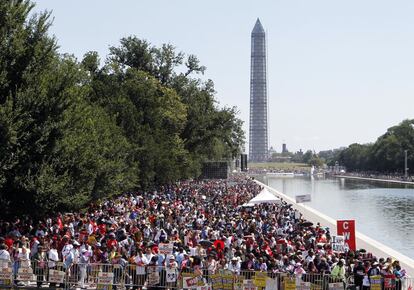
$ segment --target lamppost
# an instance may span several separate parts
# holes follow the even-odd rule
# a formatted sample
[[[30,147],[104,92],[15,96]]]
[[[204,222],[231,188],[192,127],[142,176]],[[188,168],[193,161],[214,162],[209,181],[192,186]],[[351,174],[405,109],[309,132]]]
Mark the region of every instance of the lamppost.
[[[404,174],[406,180],[407,178],[408,180],[408,171],[409,167],[408,169],[407,158],[407,154],[408,150],[404,150],[405,158],[405,165],[404,169],[405,175]]]

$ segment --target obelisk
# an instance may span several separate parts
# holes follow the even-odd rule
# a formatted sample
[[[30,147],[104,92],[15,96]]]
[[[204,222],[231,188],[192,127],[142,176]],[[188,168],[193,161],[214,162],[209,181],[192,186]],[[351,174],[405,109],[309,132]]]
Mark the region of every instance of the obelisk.
[[[257,20],[251,34],[251,64],[250,87],[250,111],[249,134],[249,160],[253,162],[263,162],[268,160],[268,111],[267,88],[266,48],[266,37],[264,29],[259,19]]]

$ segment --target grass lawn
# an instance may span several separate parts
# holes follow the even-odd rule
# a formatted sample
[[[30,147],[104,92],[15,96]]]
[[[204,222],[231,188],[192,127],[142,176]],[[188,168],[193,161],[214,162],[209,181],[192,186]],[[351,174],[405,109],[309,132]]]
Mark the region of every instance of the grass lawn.
[[[263,168],[268,169],[287,170],[309,170],[310,166],[304,163],[288,163],[272,162],[269,162],[265,163],[248,163],[248,167],[251,168]]]

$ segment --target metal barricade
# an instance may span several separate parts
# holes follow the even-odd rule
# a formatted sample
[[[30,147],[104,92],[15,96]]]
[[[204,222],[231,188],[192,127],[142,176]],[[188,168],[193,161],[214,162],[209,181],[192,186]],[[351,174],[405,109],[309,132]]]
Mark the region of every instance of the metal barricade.
[[[30,288],[43,287],[70,289],[76,289],[80,288],[102,290],[115,290],[126,289],[131,290],[190,289],[209,290],[213,289],[230,290],[262,290],[266,289],[287,290],[413,290],[414,281],[410,278],[406,277],[399,279],[392,275],[370,276],[370,286],[357,285],[353,276],[349,276],[345,279],[335,278],[328,274],[306,273],[308,274],[294,275],[289,273],[252,271],[231,271],[224,269],[211,270],[194,267],[179,269],[175,267],[165,267],[149,265],[145,266],[130,264],[123,265],[119,264],[72,264],[68,267],[61,262],[44,262],[23,260],[14,262],[0,262],[0,289],[6,289],[18,287]]]

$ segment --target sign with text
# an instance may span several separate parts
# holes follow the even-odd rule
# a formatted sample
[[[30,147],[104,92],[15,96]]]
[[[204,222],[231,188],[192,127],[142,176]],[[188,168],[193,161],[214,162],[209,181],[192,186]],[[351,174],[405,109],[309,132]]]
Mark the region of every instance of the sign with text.
[[[261,272],[255,271],[254,277],[253,278],[253,282],[256,287],[266,287],[267,272]]]
[[[283,281],[284,287],[285,290],[296,290],[296,280],[294,278],[288,277],[284,277]]]
[[[111,272],[99,272],[98,277],[98,285],[111,285],[113,284],[114,274]]]
[[[310,202],[311,200],[311,195],[309,194],[305,194],[307,195],[297,195],[295,196],[296,200],[296,203]]]
[[[247,279],[243,281],[243,289],[246,290],[257,290],[257,287],[254,285],[253,280]]]
[[[345,245],[345,240],[343,236],[332,236],[331,242],[332,250],[336,252],[345,252],[348,248],[346,244]]]
[[[355,220],[338,220],[337,223],[337,234],[344,237],[344,239],[345,243],[350,250],[354,251],[356,250],[356,246],[355,225]]]
[[[311,283],[309,282],[300,281],[296,281],[296,290],[310,290],[311,288]]]
[[[65,272],[51,269],[50,271],[49,269],[49,282],[54,283],[63,283],[64,278],[65,274]]]
[[[0,285],[11,285],[12,279],[12,268],[8,267],[3,267],[5,268],[0,268]]]
[[[395,289],[396,287],[396,276],[393,274],[387,274],[389,275],[384,275],[384,288],[387,289]]]
[[[371,276],[370,279],[371,286],[371,290],[381,290],[381,288],[382,276],[378,275],[374,275],[376,276]]]
[[[171,255],[173,252],[173,243],[160,243],[158,246],[158,250],[160,254]]]
[[[29,281],[36,280],[35,276],[33,274],[33,269],[31,268],[25,267],[21,267],[23,268],[19,268],[18,271],[17,279],[23,281]]]
[[[265,290],[268,290],[279,289],[278,286],[278,281],[279,280],[275,279],[268,278],[266,281],[266,285]]]

